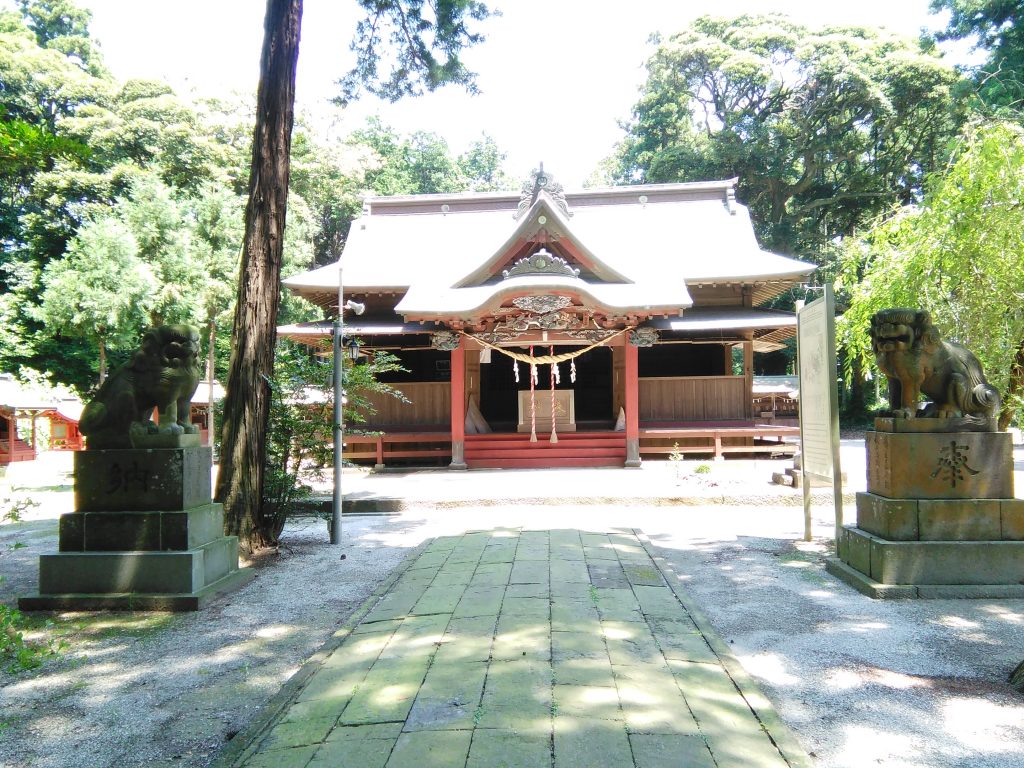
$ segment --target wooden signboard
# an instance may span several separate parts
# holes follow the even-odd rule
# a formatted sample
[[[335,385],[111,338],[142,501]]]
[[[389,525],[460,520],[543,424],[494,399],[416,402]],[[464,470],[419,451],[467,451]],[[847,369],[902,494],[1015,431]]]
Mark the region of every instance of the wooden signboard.
[[[835,341],[834,300],[831,285],[825,285],[824,296],[809,303],[797,311],[797,343],[799,383],[799,411],[805,519],[805,540],[811,539],[811,486],[815,483],[831,483],[833,487],[837,538],[842,525],[842,479],[839,448],[838,391]]]

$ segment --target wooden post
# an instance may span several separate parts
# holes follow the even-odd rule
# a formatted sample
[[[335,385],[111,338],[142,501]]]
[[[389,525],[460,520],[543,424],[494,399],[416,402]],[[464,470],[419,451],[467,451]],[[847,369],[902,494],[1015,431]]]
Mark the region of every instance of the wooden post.
[[[451,426],[452,454],[451,469],[467,469],[464,454],[466,405],[465,401],[466,381],[466,353],[463,340],[458,348],[451,351]]]
[[[626,467],[639,467],[641,463],[639,448],[639,405],[638,348],[626,340],[624,347],[625,364],[624,368],[625,386],[626,444]]]
[[[745,404],[745,416],[748,420],[753,418],[753,394],[752,390],[753,384],[753,347],[752,340],[745,340],[743,343],[743,367],[745,382],[746,403]]]
[[[625,409],[625,398],[624,373],[625,367],[623,346],[611,346],[612,360],[612,419],[617,422],[619,414],[620,408]]]

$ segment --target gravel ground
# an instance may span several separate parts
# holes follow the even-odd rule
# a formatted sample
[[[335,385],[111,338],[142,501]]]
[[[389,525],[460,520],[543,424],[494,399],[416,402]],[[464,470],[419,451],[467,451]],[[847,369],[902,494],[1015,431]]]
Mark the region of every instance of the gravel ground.
[[[394,516],[346,519],[343,546],[329,547],[323,521],[304,520],[288,527],[281,552],[257,562],[258,576],[251,584],[197,614],[62,614],[37,635],[65,639],[68,649],[35,672],[0,676],[0,766],[204,766],[416,545],[433,536],[495,526],[608,528],[616,526],[643,530],[777,708],[820,768],[948,768],[1020,768],[1024,763],[1024,697],[1006,684],[1008,672],[1024,657],[1024,600],[873,602],[825,574],[821,561],[832,531],[831,510],[815,509],[815,541],[802,543],[802,511],[798,507],[496,506],[410,511]],[[41,474],[43,506],[32,511],[33,522],[0,526],[0,601],[35,590],[38,554],[56,549],[53,515],[71,507],[66,478],[51,468]]]

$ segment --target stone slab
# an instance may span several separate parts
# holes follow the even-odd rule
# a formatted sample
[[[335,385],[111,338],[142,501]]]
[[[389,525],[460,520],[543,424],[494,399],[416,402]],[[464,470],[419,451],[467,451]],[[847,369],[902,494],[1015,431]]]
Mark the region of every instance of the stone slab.
[[[367,722],[373,729],[397,728],[379,737],[379,750],[318,752],[309,766],[344,764],[404,766],[454,765],[565,768],[602,765],[654,767],[665,765],[724,766],[809,768],[811,763],[749,677],[645,540],[637,533],[609,535],[571,532],[591,552],[612,554],[601,565],[620,564],[627,583],[622,589],[596,585],[587,569],[573,569],[573,575],[586,574],[587,581],[564,582],[540,580],[525,566],[508,588],[482,587],[475,591],[504,594],[495,614],[458,617],[450,606],[436,614],[383,618],[376,613],[382,604],[390,615],[399,603],[411,608],[427,589],[426,570],[449,571],[447,562],[420,569],[414,561],[359,611],[359,625],[342,628],[331,651],[317,654],[273,702],[256,726],[234,740],[214,767],[270,766],[283,753],[267,735],[307,733],[300,727],[284,729],[282,723],[311,723],[313,738],[320,738],[322,723],[337,723],[323,744],[331,745],[339,732],[351,733]],[[529,531],[521,534],[516,562],[560,562],[555,540],[567,532]],[[438,540],[420,548],[428,562],[440,543],[451,542],[445,554],[469,553],[469,537],[504,538],[508,532],[482,532]],[[709,731],[705,733],[686,701],[699,698]],[[303,749],[309,737],[288,741],[291,750]],[[554,594],[555,586],[572,586],[571,595]],[[534,602],[548,606],[542,612],[531,609]],[[463,583],[449,580],[446,589]],[[467,587],[461,606],[474,587]]]
[[[856,499],[857,527],[882,538],[893,540],[916,540],[920,538],[918,523],[918,499],[892,499],[872,493],[858,491]]]
[[[66,552],[40,555],[39,591],[41,595],[128,593],[172,594],[193,593],[222,578],[238,567],[238,541],[236,537],[222,537],[201,547],[181,552]]]
[[[864,575],[881,584],[892,585],[1018,585],[1024,583],[1024,542],[1008,541],[888,541],[854,527],[844,529],[845,545],[842,549],[843,561]],[[863,546],[866,541],[870,549],[870,567],[863,571],[863,561],[850,554]]]
[[[1018,499],[1004,499],[1000,501],[1001,531],[1000,539],[1010,541],[1024,541],[1024,500]]]
[[[826,571],[865,595],[876,599],[1024,599],[1024,585],[1019,584],[971,585],[890,585],[878,583],[870,577],[854,569],[838,558],[826,558]]]
[[[74,454],[75,510],[79,512],[162,511],[179,511],[211,503],[211,472],[212,452],[209,447],[189,447],[177,449],[134,449],[79,451]]]
[[[900,499],[958,499],[979,498],[994,499],[1013,498],[1012,437],[1006,432],[896,433],[868,431],[866,435],[867,461],[867,490],[881,496]]]
[[[189,447],[201,447],[201,436],[197,433],[169,434],[155,433],[143,433],[141,434],[130,434],[130,439],[133,448],[152,449],[173,449]]]
[[[113,594],[53,594],[28,596],[19,599],[19,609],[23,611],[171,611],[176,612],[200,610],[216,599],[249,583],[256,575],[254,569],[246,568],[233,571],[217,581],[206,586],[194,593],[164,594],[145,594],[135,593]]]
[[[933,418],[915,418],[911,419],[886,417],[875,419],[875,430],[880,432],[901,433],[944,433],[967,432],[996,432],[998,428],[998,420],[993,418],[951,418],[947,419]]]
[[[123,512],[78,512],[61,515],[59,523],[59,551],[64,552],[155,551],[182,551],[203,546],[223,536],[223,505],[211,503],[182,511],[146,512],[135,511]]]
[[[920,541],[999,541],[1001,537],[1001,516],[1000,499],[963,499],[961,500],[920,500],[918,505]]]

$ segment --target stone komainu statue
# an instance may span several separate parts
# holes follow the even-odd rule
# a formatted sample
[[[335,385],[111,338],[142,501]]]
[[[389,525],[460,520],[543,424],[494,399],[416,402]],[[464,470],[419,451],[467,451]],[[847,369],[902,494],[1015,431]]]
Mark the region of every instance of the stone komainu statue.
[[[79,425],[81,432],[88,437],[88,449],[133,448],[133,436],[158,433],[167,434],[197,433],[197,429],[189,420],[190,401],[201,377],[198,359],[199,335],[196,329],[187,325],[164,325],[148,329],[144,334],[141,347],[133,356],[131,361],[110,375],[84,410]],[[159,413],[159,427],[150,420],[154,407]]]
[[[1001,404],[998,391],[985,380],[980,362],[969,350],[958,344],[942,340],[927,311],[913,309],[893,308],[880,311],[872,317],[870,332],[874,354],[879,368],[889,379],[889,399],[894,416],[908,418],[918,416],[943,418],[964,417],[996,418]],[[917,414],[917,402],[922,393],[933,401],[921,413]]]

